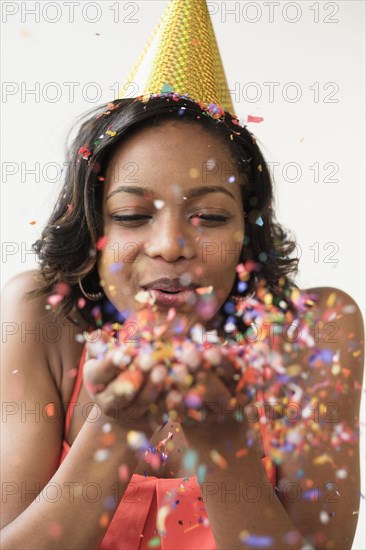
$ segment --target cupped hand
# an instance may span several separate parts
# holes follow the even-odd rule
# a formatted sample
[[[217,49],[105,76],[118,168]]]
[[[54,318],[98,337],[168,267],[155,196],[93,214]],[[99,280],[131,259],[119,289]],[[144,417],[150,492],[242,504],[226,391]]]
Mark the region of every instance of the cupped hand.
[[[87,392],[101,409],[104,414],[118,422],[132,424],[139,424],[147,421],[146,414],[149,408],[158,398],[162,390],[162,384],[152,383],[150,372],[143,372],[140,368],[128,369],[130,358],[124,352],[124,346],[119,346],[107,332],[99,330],[89,334],[86,347],[87,351],[83,374],[84,382]]]
[[[205,349],[200,356],[196,344],[187,340],[177,348],[168,368],[162,359],[157,365],[151,350],[144,354],[138,342],[127,344],[111,343],[111,338],[107,333],[99,331],[102,336],[93,344],[93,332],[89,338],[92,342],[87,344],[87,358],[84,369],[84,379],[87,390],[105,414],[124,422],[147,421],[153,429],[168,421],[178,422],[188,429],[198,424],[203,424],[206,429],[214,431],[218,425],[231,429],[235,424],[242,421],[251,398],[247,390],[245,365],[233,357],[233,350],[224,354],[220,346],[212,346]],[[159,350],[160,343],[154,343],[154,349]]]
[[[169,375],[170,388],[162,393],[157,403],[162,415],[172,420],[188,426],[200,423],[213,428],[219,424],[228,426],[234,423],[240,422],[245,414],[245,409],[252,400],[252,392],[247,391],[246,378],[247,374],[240,364],[234,361],[232,354],[224,353],[220,346],[212,346],[204,350],[200,357],[198,357],[193,342],[185,342],[184,350],[178,358],[180,362],[171,364]]]

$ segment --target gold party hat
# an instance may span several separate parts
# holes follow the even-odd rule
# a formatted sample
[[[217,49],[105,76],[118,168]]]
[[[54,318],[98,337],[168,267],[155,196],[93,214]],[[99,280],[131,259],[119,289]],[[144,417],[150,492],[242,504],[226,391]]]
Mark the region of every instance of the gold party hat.
[[[151,35],[120,91],[118,98],[131,97],[126,94],[137,88],[138,96],[175,92],[180,95],[188,96],[197,102],[207,105],[215,104],[235,115],[213,27],[205,0],[170,0],[160,20]]]

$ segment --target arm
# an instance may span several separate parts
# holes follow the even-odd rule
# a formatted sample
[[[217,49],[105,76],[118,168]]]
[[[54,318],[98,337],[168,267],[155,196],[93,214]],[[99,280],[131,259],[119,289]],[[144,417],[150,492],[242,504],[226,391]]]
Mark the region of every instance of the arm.
[[[302,452],[285,455],[278,469],[280,490],[279,497],[285,509],[304,536],[320,549],[346,550],[351,548],[357,524],[360,495],[359,432],[359,414],[364,362],[364,328],[362,316],[357,305],[351,297],[343,291],[331,287],[306,291],[319,293],[316,318],[319,319],[318,328],[314,330],[315,346],[319,351],[328,350],[333,356],[333,364],[319,363],[311,369],[308,364],[302,366],[309,376],[303,380],[302,388],[313,401],[312,414],[314,421],[306,426],[312,428],[304,434],[305,446]],[[287,480],[296,481],[298,496],[284,489]],[[313,486],[315,490],[313,501],[305,497]],[[301,478],[297,473],[301,470],[305,473]]]
[[[245,432],[248,427],[243,424],[229,429],[224,425],[215,429],[215,434],[208,434],[203,425],[189,430],[187,436],[190,445],[199,450],[199,461],[207,466],[207,473],[204,480],[200,482],[203,499],[217,546],[218,550],[250,548],[261,548],[299,550],[306,547],[307,542],[303,537],[275,494],[256,450],[253,446],[244,457],[236,458],[235,453],[245,447],[246,436]],[[214,448],[226,461],[227,467],[213,462],[211,452]],[[292,537],[284,544],[290,532]]]
[[[208,474],[201,486],[205,503],[218,548],[256,548],[260,539],[248,538],[248,534],[264,538],[261,543],[263,547],[298,549],[309,543],[316,549],[342,549],[351,548],[356,526],[359,497],[359,464],[358,419],[363,363],[363,322],[358,307],[348,295],[335,289],[322,289],[318,306],[318,318],[322,318],[327,310],[327,298],[333,290],[338,311],[344,311],[337,318],[338,337],[332,342],[330,338],[322,339],[316,345],[317,349],[330,349],[333,355],[339,352],[341,368],[345,368],[344,375],[346,379],[341,379],[322,366],[311,373],[304,354],[294,357],[294,364],[302,364],[304,377],[299,377],[298,382],[309,400],[313,397],[313,404],[328,402],[328,415],[323,413],[323,418],[334,421],[324,422],[297,421],[288,425],[289,430],[297,429],[301,437],[300,443],[291,450],[280,452],[278,471],[279,496],[273,494],[258,455],[253,448],[245,448],[246,454],[241,458],[235,458],[234,452],[246,446],[248,425],[244,422],[236,427],[218,426],[212,431],[203,425],[191,428],[186,432],[189,443],[200,451],[200,460],[209,466]],[[227,469],[212,462],[211,449],[215,449],[226,459]],[[335,434],[337,429],[350,434],[350,440],[336,441]],[[332,402],[338,410],[335,423],[332,413]],[[326,382],[328,386],[321,386],[316,393],[317,384]],[[314,488],[313,498],[308,498]]]
[[[38,299],[25,304],[20,297],[29,286],[29,276],[21,275],[11,280],[4,289],[2,319],[3,325],[17,334],[3,339],[2,354],[2,488],[1,539],[3,548],[98,548],[115,510],[127,486],[118,480],[118,466],[126,464],[131,475],[138,461],[126,445],[126,429],[100,414],[97,422],[87,421],[98,417],[93,409],[89,416],[62,465],[58,469],[63,435],[64,415],[58,389],[49,370],[46,340],[37,341],[31,334],[22,339],[20,327],[33,328],[36,322],[40,322],[40,334],[47,334],[42,329],[51,321],[44,309],[44,305]],[[94,461],[95,451],[105,447],[102,428],[105,422],[110,422],[116,443],[109,447],[110,454],[104,462]],[[84,489],[91,483],[98,487],[100,496],[93,502]],[[105,515],[104,501],[109,496],[114,497],[116,506]],[[54,413],[46,414],[53,409],[46,408],[49,403],[53,403]],[[102,514],[105,521],[100,521]]]

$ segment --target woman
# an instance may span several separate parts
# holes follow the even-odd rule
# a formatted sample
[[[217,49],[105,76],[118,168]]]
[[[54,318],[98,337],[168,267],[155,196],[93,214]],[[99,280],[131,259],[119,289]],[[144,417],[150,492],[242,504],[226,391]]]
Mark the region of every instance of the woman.
[[[297,269],[297,260],[288,258],[295,246],[275,221],[271,180],[264,159],[253,136],[228,113],[217,113],[175,93],[113,101],[84,122],[71,150],[69,170],[57,204],[35,248],[40,258],[40,270],[15,276],[4,289],[4,322],[23,327],[4,344],[4,488],[2,522],[3,548],[268,548],[351,548],[356,525],[359,496],[358,416],[362,371],[362,317],[352,298],[338,289],[318,288],[301,293],[290,279]],[[187,418],[186,408],[170,405],[163,378],[152,377],[152,371],[137,370],[132,378],[115,354],[119,344],[110,340],[117,322],[132,321],[120,339],[126,341],[143,330],[146,322],[166,341],[200,326],[227,336],[236,302],[254,295],[271,310],[267,321],[275,326],[273,313],[276,309],[284,319],[306,321],[313,309],[312,337],[307,334],[310,352],[295,339],[276,334],[266,342],[283,353],[270,356],[277,360],[277,368],[269,362],[267,391],[285,384],[278,361],[291,367],[294,392],[304,396],[305,409],[294,420],[271,407],[264,417],[270,438],[262,443],[254,426],[260,424],[247,413],[237,422],[231,406],[236,387],[229,374],[197,368],[197,380],[206,386],[205,400],[212,405],[204,418]],[[233,335],[246,335],[251,324],[238,321]],[[247,379],[244,393],[248,403],[256,401]],[[145,433],[151,451],[135,452],[144,448],[140,433]],[[276,471],[276,492],[270,484],[273,467]],[[103,339],[94,332],[103,327]],[[164,494],[174,499],[167,505]],[[266,453],[272,461],[260,460]]]

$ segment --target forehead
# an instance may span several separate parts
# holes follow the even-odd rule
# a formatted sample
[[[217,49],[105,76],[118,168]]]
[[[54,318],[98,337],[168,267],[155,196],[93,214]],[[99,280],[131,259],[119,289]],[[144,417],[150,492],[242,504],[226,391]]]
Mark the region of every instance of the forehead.
[[[133,130],[120,145],[113,154],[108,164],[106,174],[105,189],[107,194],[120,184],[143,185],[149,183],[149,187],[161,187],[175,181],[188,188],[198,184],[212,183],[226,185],[233,191],[238,187],[239,176],[236,172],[236,163],[232,153],[221,137],[215,135],[197,122],[182,122],[175,119],[162,122],[155,126],[150,126]]]

